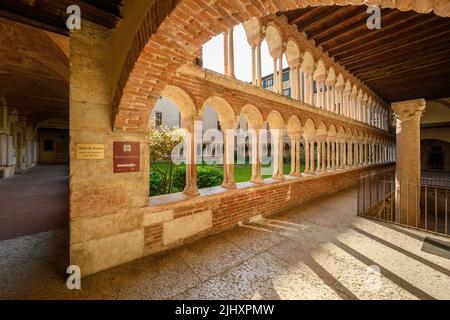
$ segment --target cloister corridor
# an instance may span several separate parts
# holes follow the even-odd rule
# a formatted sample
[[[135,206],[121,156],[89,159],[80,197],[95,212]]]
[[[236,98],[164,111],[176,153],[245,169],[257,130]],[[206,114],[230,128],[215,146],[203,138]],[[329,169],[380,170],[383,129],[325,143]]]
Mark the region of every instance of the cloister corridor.
[[[276,299],[449,299],[450,273],[450,260],[421,250],[425,237],[439,239],[439,237],[414,230],[356,217],[356,189],[352,188],[294,208],[265,219],[257,220],[164,253],[148,257],[84,278],[82,282],[82,290],[69,291],[65,286],[65,278],[59,267],[65,257],[66,237],[64,230],[57,230],[1,242],[0,276],[1,298],[46,299]],[[380,266],[381,278],[379,291],[367,284],[367,266]],[[22,260],[24,255],[33,256],[25,265]]]

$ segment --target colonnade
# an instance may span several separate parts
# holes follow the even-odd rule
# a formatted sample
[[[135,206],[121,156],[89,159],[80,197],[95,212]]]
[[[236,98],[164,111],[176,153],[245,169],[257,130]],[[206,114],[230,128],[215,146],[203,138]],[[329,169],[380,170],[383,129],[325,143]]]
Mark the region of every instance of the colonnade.
[[[382,105],[381,100],[369,93],[365,92],[364,88],[359,88],[349,80],[345,80],[342,73],[336,74],[332,65],[327,67],[321,59],[315,60],[312,54],[291,39],[286,43],[282,42],[286,36],[279,35],[277,39],[273,40],[274,37],[266,37],[267,27],[260,26],[258,20],[255,19],[244,24],[252,54],[252,84],[259,87],[263,87],[262,78],[261,45],[265,37],[273,60],[273,81],[272,90],[278,94],[284,95],[283,84],[283,56],[286,54],[290,75],[291,98],[321,109],[347,117],[387,131],[389,127],[389,115],[388,108]],[[230,28],[224,35],[224,75],[234,77],[234,29]]]
[[[252,170],[250,182],[257,184],[264,184],[262,167],[264,156],[263,143],[271,143],[271,152],[270,158],[272,173],[272,179],[279,180],[284,180],[285,176],[283,172],[284,166],[285,145],[290,144],[290,176],[298,178],[305,176],[331,174],[337,171],[348,170],[366,166],[396,162],[395,145],[357,137],[341,137],[337,135],[331,136],[327,134],[317,135],[308,135],[302,130],[294,134],[289,134],[287,128],[276,128],[270,129],[270,141],[266,141],[267,133],[262,127],[252,129],[249,139]],[[202,124],[199,118],[192,117],[183,119],[183,127],[187,130],[186,157],[187,166],[186,173],[186,186],[183,193],[190,195],[198,195],[196,167],[199,149],[196,141],[195,132]],[[218,147],[223,150],[223,169],[224,173],[222,187],[228,189],[236,189],[235,174],[235,138],[237,123],[224,123],[220,126],[223,137],[223,145]],[[301,160],[301,149],[304,153],[304,161]],[[303,164],[305,168],[304,172],[300,171]]]

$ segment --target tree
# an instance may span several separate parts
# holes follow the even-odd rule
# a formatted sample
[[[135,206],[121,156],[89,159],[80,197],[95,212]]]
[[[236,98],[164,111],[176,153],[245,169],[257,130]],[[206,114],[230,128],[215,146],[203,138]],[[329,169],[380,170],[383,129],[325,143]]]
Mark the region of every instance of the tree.
[[[183,142],[184,136],[184,131],[178,128],[172,128],[164,127],[156,128],[153,122],[151,122],[149,130],[150,159],[151,169],[158,173],[161,177],[161,194],[173,193],[173,172],[174,166],[178,171],[178,166],[173,164],[171,157],[172,150],[180,143]],[[157,161],[165,164],[165,166],[158,167]]]

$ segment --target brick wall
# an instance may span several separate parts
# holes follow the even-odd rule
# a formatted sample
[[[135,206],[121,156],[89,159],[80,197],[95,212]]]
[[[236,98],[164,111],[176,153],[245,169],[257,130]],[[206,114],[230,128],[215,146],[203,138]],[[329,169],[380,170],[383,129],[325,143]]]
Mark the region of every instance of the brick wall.
[[[145,210],[144,215],[150,216],[162,213],[166,215],[168,219],[158,219],[155,223],[144,227],[144,254],[150,254],[168,249],[213,233],[217,233],[236,226],[240,222],[244,222],[258,215],[268,216],[295,206],[301,205],[310,201],[357,185],[361,172],[370,169],[366,167],[339,172],[334,174],[305,177],[278,182],[272,184],[258,185],[246,188],[228,191],[218,194],[207,196],[200,196],[185,201],[156,206],[151,206]],[[182,217],[194,216],[204,212],[212,212],[212,224],[210,228],[202,230],[193,235],[170,244],[164,244],[164,224]],[[380,165],[370,168],[375,171],[383,171],[390,165]]]
[[[131,132],[141,132],[145,130],[149,115],[149,111],[169,80],[174,74],[179,66],[191,61],[196,57],[201,46],[214,36],[226,30],[231,27],[255,17],[262,17],[282,11],[292,10],[309,6],[328,5],[379,5],[384,8],[396,8],[402,11],[413,10],[420,13],[428,13],[432,11],[438,16],[450,16],[450,2],[442,0],[304,0],[241,0],[231,1],[219,0],[215,1],[197,0],[166,0],[155,2],[164,5],[156,6],[150,10],[136,35],[135,40],[129,50],[129,54],[113,100],[114,118],[114,128]],[[144,83],[145,89],[141,88]]]

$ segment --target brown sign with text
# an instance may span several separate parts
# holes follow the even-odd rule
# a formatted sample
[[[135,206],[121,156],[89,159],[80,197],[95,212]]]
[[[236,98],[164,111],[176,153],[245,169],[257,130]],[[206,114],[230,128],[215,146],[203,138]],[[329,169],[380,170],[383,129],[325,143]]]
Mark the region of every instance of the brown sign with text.
[[[140,171],[140,142],[114,142],[113,147],[113,159],[114,173],[123,173],[136,172]]]

